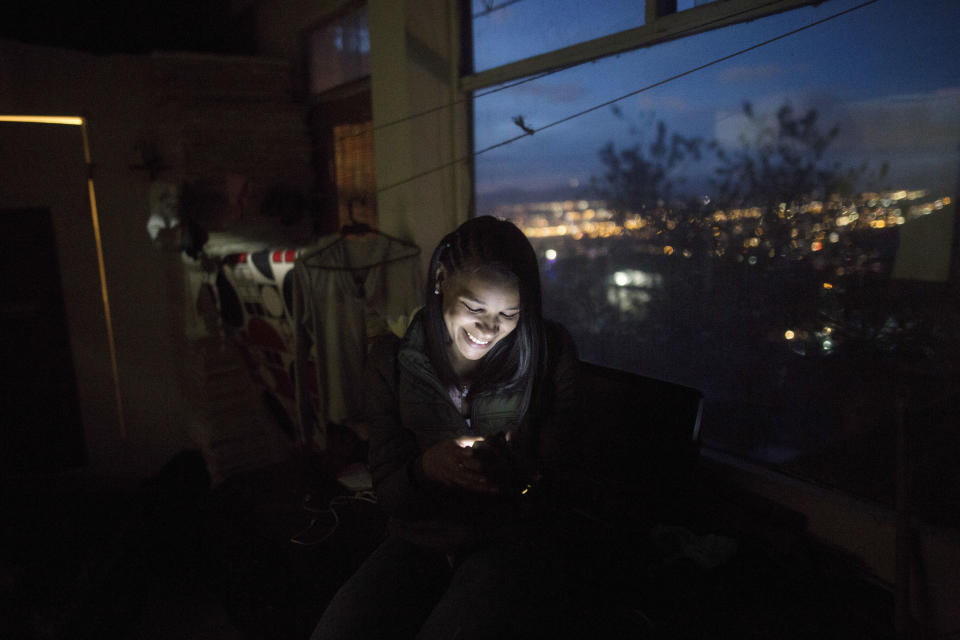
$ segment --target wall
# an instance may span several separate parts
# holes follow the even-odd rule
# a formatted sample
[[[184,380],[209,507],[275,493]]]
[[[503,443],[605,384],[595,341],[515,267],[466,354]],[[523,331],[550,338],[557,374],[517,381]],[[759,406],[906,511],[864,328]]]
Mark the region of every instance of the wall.
[[[126,56],[98,57],[67,51],[0,41],[0,112],[9,114],[84,115],[87,119],[102,234],[104,260],[114,328],[126,438],[122,433],[116,407],[93,233],[87,200],[80,131],[74,127],[72,144],[60,144],[50,148],[52,167],[62,164],[80,168],[80,185],[44,171],[44,164],[31,166],[14,180],[4,180],[3,204],[49,205],[53,212],[62,276],[66,309],[91,473],[124,476],[152,470],[185,444],[182,425],[184,409],[169,381],[174,380],[170,328],[171,314],[162,284],[167,266],[151,245],[145,230],[148,180],[130,171],[138,126],[150,109],[147,88],[148,60]],[[17,154],[5,155],[5,163],[17,162]],[[53,125],[9,125],[5,127],[44,127]],[[38,131],[34,135],[48,138],[52,133]]]
[[[24,128],[53,126],[0,123],[4,172],[0,196],[1,206],[50,206],[53,212],[69,329],[89,461],[86,474],[135,479],[152,474],[182,448],[194,446],[189,433],[195,412],[183,393],[185,351],[184,318],[183,265],[178,250],[162,250],[152,243],[146,228],[150,212],[150,189],[155,180],[176,184],[200,178],[222,189],[227,179],[250,183],[254,193],[276,184],[305,191],[309,176],[309,149],[302,108],[291,100],[290,71],[285,61],[183,54],[146,56],[97,56],[0,40],[0,113],[27,115],[83,115],[87,118],[123,409],[122,426],[116,406],[94,240],[87,199],[80,129],[55,131]],[[228,223],[257,222],[255,206],[228,208]],[[146,170],[140,150],[145,143],[158,151],[156,172]],[[41,147],[52,155],[47,169],[37,158]],[[33,148],[29,161],[13,146]]]
[[[456,22],[451,14],[456,3],[443,0],[424,0],[416,2],[376,0],[367,5],[371,36],[371,69],[379,214],[382,227],[389,232],[414,239],[424,250],[424,268],[433,248],[443,235],[467,219],[471,200],[472,167],[466,160],[470,149],[468,101],[452,104],[464,97],[458,90],[459,40]],[[445,105],[449,107],[425,113]]]

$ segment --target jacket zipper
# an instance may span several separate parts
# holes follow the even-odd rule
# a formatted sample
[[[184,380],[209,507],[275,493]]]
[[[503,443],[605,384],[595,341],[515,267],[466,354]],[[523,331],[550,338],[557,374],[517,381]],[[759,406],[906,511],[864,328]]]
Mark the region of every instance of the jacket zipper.
[[[475,410],[475,404],[471,403],[470,414],[470,422],[463,416],[460,409],[456,407],[453,401],[450,397],[449,390],[443,388],[442,384],[436,376],[421,367],[405,361],[402,357],[399,363],[411,373],[416,383],[432,391],[437,392],[446,399],[447,405],[454,409],[456,414],[464,424],[467,430],[473,431],[472,425],[476,423]]]

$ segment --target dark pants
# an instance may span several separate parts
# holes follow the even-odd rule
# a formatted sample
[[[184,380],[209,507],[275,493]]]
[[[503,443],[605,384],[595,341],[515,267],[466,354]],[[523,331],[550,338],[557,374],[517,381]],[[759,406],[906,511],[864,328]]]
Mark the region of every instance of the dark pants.
[[[557,553],[535,545],[516,543],[492,543],[449,559],[443,552],[418,546],[396,537],[390,537],[376,550],[334,596],[312,636],[312,640],[394,638],[416,638],[420,640],[470,640],[476,638],[542,638],[565,637],[566,619],[571,609],[566,601],[562,567]]]

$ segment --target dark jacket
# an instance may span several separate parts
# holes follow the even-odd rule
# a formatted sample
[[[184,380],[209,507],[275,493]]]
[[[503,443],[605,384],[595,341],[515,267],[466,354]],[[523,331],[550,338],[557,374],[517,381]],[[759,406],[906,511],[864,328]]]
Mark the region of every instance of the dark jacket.
[[[559,324],[547,323],[548,380],[544,386],[540,414],[521,427],[516,461],[525,478],[540,478],[535,488],[521,495],[522,486],[492,497],[438,485],[423,474],[421,453],[438,442],[462,435],[491,435],[519,428],[519,394],[506,392],[484,394],[472,398],[470,427],[457,410],[426,355],[422,317],[416,316],[403,339],[388,335],[374,344],[369,355],[365,384],[366,419],[370,427],[370,466],[377,498],[391,519],[391,531],[415,543],[453,551],[492,538],[521,535],[542,518],[541,505],[546,504],[557,478],[576,463],[574,423],[577,359],[574,345],[568,333]]]

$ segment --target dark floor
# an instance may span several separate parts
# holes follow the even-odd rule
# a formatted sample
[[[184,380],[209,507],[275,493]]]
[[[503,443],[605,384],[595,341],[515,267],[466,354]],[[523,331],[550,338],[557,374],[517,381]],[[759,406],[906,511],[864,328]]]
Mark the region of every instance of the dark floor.
[[[329,461],[295,460],[233,477],[212,489],[200,454],[185,451],[133,492],[79,485],[69,478],[4,483],[0,567],[0,639],[189,639],[232,640],[244,638],[307,639],[328,598],[383,536],[385,521],[375,505],[358,500],[338,506],[339,527],[332,531],[332,518],[306,509],[350,492],[334,481]],[[891,636],[892,598],[885,591],[860,582],[855,568],[798,538],[783,537],[774,553],[768,541],[733,530],[727,511],[712,538],[699,534],[701,558],[671,550],[685,529],[661,529],[657,535],[585,520],[586,542],[572,554],[571,575],[582,588],[584,614],[591,636],[645,638],[882,638]],[[784,514],[769,513],[764,516],[772,528],[783,522]],[[290,541],[299,532],[304,545]],[[708,567],[711,555],[718,565]]]
[[[135,490],[120,490],[68,476],[7,480],[0,487],[4,521],[0,533],[0,639],[172,639],[307,638],[327,599],[383,536],[385,521],[375,504],[355,500],[335,507],[340,521],[334,531],[332,516],[322,510],[332,497],[352,493],[333,480],[335,468],[319,459],[292,460],[230,478],[213,489],[199,452],[183,452]],[[300,544],[290,541],[298,533]]]

